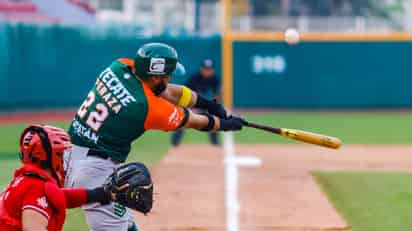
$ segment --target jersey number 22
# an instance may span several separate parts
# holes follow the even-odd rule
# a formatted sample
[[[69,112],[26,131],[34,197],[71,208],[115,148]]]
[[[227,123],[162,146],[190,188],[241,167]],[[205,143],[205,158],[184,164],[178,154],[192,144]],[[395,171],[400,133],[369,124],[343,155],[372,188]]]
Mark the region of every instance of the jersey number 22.
[[[82,120],[86,115],[90,110],[90,112],[86,120],[86,124],[95,131],[97,132],[101,127],[109,115],[109,113],[108,109],[106,105],[102,103],[97,103],[93,111],[89,107],[93,104],[96,99],[96,96],[94,92],[90,92],[87,97],[86,99],[78,110],[77,114]]]

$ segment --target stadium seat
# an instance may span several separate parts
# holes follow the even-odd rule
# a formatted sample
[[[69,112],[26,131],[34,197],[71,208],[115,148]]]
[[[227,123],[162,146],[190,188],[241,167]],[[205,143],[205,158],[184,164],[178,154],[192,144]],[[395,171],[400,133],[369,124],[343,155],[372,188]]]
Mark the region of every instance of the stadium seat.
[[[36,7],[35,4],[30,1],[26,0],[17,1],[5,0],[0,0],[0,12],[34,12],[36,11]]]
[[[31,13],[32,12],[26,13],[17,12],[11,13],[1,13],[0,11],[0,16],[3,21],[12,22],[36,23],[43,23],[50,24],[57,23],[60,21],[56,18],[53,18],[43,14],[35,12]]]
[[[39,11],[34,3],[30,0],[0,0],[0,21],[13,22],[13,23],[17,22],[30,23],[46,23],[48,24],[53,23],[57,23],[59,22],[58,18],[51,17]]]
[[[91,6],[87,3],[81,0],[65,0],[68,1],[70,3],[71,3],[81,8],[87,12],[91,14],[95,14],[96,12],[96,10]]]
[[[61,23],[70,22],[74,21],[69,19],[73,19],[73,15],[86,23],[94,21],[95,9],[88,4],[81,0],[63,0],[59,2],[55,2],[55,4],[60,4],[58,8],[64,7],[64,11],[55,12],[55,8],[48,7],[49,2],[44,1],[24,0],[0,0],[0,22],[6,22],[41,23]]]

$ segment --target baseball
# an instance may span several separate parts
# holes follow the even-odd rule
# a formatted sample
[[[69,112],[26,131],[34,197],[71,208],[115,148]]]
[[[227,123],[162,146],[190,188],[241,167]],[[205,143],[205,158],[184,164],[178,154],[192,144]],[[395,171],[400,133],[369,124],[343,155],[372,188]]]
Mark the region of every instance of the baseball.
[[[296,29],[292,28],[289,28],[285,31],[284,36],[285,40],[289,45],[293,45],[298,43],[300,39],[300,37],[299,33]]]

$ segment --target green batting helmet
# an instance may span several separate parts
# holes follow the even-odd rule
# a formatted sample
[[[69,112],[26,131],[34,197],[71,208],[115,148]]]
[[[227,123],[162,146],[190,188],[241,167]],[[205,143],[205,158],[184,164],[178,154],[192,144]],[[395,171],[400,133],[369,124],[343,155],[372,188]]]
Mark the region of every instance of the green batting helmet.
[[[136,75],[142,78],[147,78],[153,76],[171,76],[175,70],[178,62],[178,55],[175,49],[167,44],[159,43],[147,43],[138,49],[137,53],[134,60]]]

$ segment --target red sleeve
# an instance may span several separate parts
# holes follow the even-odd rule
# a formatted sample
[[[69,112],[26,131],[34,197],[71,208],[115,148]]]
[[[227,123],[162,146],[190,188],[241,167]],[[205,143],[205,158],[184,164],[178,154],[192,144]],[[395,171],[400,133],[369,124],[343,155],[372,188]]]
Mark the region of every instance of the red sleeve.
[[[74,208],[79,207],[85,204],[86,203],[87,195],[87,194],[85,189],[77,188],[79,189],[62,189],[63,192],[65,197],[66,201],[67,208]]]
[[[33,210],[41,214],[49,220],[52,214],[52,209],[49,204],[49,202],[44,191],[44,187],[43,184],[33,184],[27,191],[25,194],[24,198],[22,198],[22,210],[24,210],[28,209]]]

